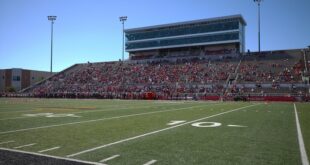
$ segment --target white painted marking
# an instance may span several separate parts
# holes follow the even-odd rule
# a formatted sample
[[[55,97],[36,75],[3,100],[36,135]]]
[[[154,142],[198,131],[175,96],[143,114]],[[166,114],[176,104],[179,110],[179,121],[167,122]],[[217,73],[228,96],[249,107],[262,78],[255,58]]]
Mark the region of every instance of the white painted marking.
[[[29,114],[24,114],[24,116],[22,117],[6,118],[0,119],[0,121],[5,120],[23,119],[25,118],[40,117],[40,115],[35,115],[33,114],[27,115]],[[73,114],[88,113],[95,112],[110,111],[116,110],[115,108],[111,109],[110,107],[110,109],[98,110],[89,110],[78,112],[72,112]],[[129,107],[131,108],[125,107],[127,108],[118,108],[117,110],[125,109],[132,109],[137,107],[131,107]],[[145,106],[143,106],[138,107],[139,108],[147,107]],[[157,106],[146,106],[148,107],[155,107]],[[48,114],[46,113],[40,113],[43,114]],[[41,115],[41,116],[45,116],[43,115]],[[163,106],[162,104],[161,106]]]
[[[45,116],[51,118],[56,117],[80,117],[82,116],[78,116],[74,114],[53,114]]]
[[[174,121],[173,119],[173,121],[169,121],[171,122],[166,125],[174,125],[186,122],[185,120]]]
[[[16,141],[7,141],[5,142],[0,142],[0,146],[2,144],[12,143]]]
[[[103,163],[116,158],[120,156],[121,155],[114,155],[112,156],[107,158],[100,161],[99,162]]]
[[[155,101],[161,103],[174,104],[182,104],[185,102],[172,101],[160,100]]]
[[[157,160],[152,160],[143,164],[144,165],[149,165],[153,164],[157,162]]]
[[[32,144],[28,144],[20,146],[14,147],[14,149],[18,149],[30,146],[36,145],[36,143],[30,143]]]
[[[118,109],[113,108],[101,110],[92,110],[77,112],[71,112],[74,114],[87,113],[91,112],[95,112],[110,111],[120,110],[133,109],[148,108],[155,108],[164,107],[168,105],[157,105],[157,107],[155,103],[155,106],[148,106],[150,105],[144,106],[146,105],[142,106],[126,107],[120,108],[116,108]]]
[[[43,116],[44,117],[48,115],[52,115],[54,113],[38,113],[34,114],[24,114],[24,116],[31,117],[36,117]]]
[[[129,141],[137,139],[143,137],[151,135],[168,130],[176,128],[184,125],[193,123],[210,118],[222,115],[228,113],[229,113],[240,110],[246,108],[247,108],[251,107],[256,106],[261,104],[253,104],[255,105],[246,106],[235,109],[220,113],[213,115],[198,119],[184,123],[177,125],[173,126],[158,130],[144,134],[136,136],[121,140],[111,143],[107,144],[92,148],[82,151],[72,154],[66,156],[68,157],[72,157],[86,153],[103,148],[105,148],[114,145]]]
[[[54,107],[37,107],[39,108],[29,110],[25,110],[13,111],[0,112],[0,114],[3,113],[12,113],[27,112],[32,112],[41,111],[45,109],[50,109]],[[106,106],[105,107],[105,108],[109,108],[112,107],[110,108],[114,107],[118,107],[120,105],[108,105]],[[69,107],[58,107],[61,109],[67,109],[71,107]],[[133,104],[124,104],[121,106],[128,106]],[[97,111],[95,110],[86,110],[89,111]],[[78,107],[72,107],[75,108],[80,108]],[[114,109],[116,108],[114,108],[112,108]],[[101,111],[100,109],[99,111]]]
[[[77,112],[72,112],[72,114],[88,113],[95,112],[112,111],[116,110],[115,108],[108,108],[110,109],[96,110],[85,110]],[[131,107],[117,108],[117,110],[132,109],[137,108],[154,108],[164,106],[168,106],[166,105],[160,105],[158,106],[139,106]],[[30,116],[16,117],[10,118],[6,118],[0,119],[0,121],[5,120],[24,119],[23,118],[39,117],[41,116],[31,115]],[[17,111],[20,112],[29,112],[29,110],[28,111]],[[39,111],[37,110],[30,110],[31,111]],[[113,106],[113,107],[115,107],[117,106]],[[214,104],[216,105],[215,102]],[[112,106],[108,106],[111,107],[112,107]],[[4,112],[0,112],[1,113],[2,113]],[[9,113],[8,111],[7,113]]]
[[[47,155],[39,153],[30,152],[26,151],[14,150],[15,149],[0,148],[0,150],[15,152],[21,153],[34,155],[39,156],[50,158],[56,159],[59,160],[63,160],[75,162],[88,164],[89,165],[103,165],[105,164],[94,162],[86,161],[75,159],[70,158],[66,158],[55,156]]]
[[[41,153],[54,150],[61,148],[58,146],[59,147],[55,147],[47,149],[45,149],[37,152]]]
[[[208,127],[218,127],[222,125],[221,123],[215,122],[195,122],[197,123],[193,123],[192,126],[197,127],[205,128]]]
[[[229,127],[246,127],[248,126],[238,125],[226,125]]]
[[[158,111],[150,112],[140,113],[128,115],[119,116],[107,118],[96,119],[92,120],[88,120],[76,122],[60,124],[50,125],[37,127],[21,129],[8,131],[0,132],[0,135],[5,134],[19,132],[27,131],[32,130],[34,130],[48,128],[63,126],[70,125],[86,123],[101,121],[106,120],[117,119],[131,117],[145,115],[160,113],[164,112],[177,111],[187,109],[189,109],[193,107],[207,106],[205,105],[201,105],[197,106],[187,107],[174,109]]]
[[[299,119],[297,112],[297,109],[295,103],[294,104],[294,109],[295,113],[296,123],[298,138],[299,145],[301,157],[302,163],[302,165],[309,165],[309,163],[305,147],[303,138],[300,126]]]
[[[74,114],[61,114],[47,113],[38,113],[36,114],[24,114],[24,116],[31,117],[40,117],[38,116],[47,117],[80,117],[82,116],[78,116]]]

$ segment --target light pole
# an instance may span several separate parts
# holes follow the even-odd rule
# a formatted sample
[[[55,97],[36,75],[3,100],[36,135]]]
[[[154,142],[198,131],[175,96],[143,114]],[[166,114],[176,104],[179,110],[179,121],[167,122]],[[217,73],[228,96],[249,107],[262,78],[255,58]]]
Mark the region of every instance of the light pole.
[[[122,44],[122,61],[124,61],[124,22],[127,20],[127,16],[122,16],[120,17],[119,18],[119,19],[122,23],[122,37],[123,35],[122,41],[123,39]]]
[[[48,20],[51,21],[51,57],[50,66],[51,64],[50,68],[50,72],[52,75],[53,71],[52,73],[52,68],[53,54],[53,26],[55,19],[56,21],[57,16],[48,16]]]
[[[307,50],[305,55],[307,56],[307,54],[310,58],[310,44],[308,47],[308,50]],[[307,64],[310,62],[306,61],[306,68],[308,67]],[[309,60],[310,60],[310,59],[306,58]]]
[[[308,87],[308,92],[310,95],[310,85],[309,82],[310,84],[309,79],[310,77],[308,71],[307,73],[308,79],[307,83]],[[310,54],[310,46],[309,44],[307,53]],[[305,66],[307,69],[308,60],[305,65],[307,66]],[[305,55],[307,55],[306,53]]]
[[[261,52],[260,37],[260,5],[262,1],[263,0],[254,0],[254,3],[255,1],[258,5],[258,46],[259,52]]]

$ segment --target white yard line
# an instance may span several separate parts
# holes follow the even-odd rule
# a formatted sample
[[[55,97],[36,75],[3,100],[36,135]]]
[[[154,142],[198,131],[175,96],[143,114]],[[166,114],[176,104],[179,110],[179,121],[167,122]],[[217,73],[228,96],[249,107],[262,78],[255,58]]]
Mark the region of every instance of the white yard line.
[[[153,164],[157,162],[157,160],[152,160],[143,164],[144,165],[149,165]]]
[[[34,130],[48,128],[63,126],[70,125],[86,123],[101,121],[106,120],[117,119],[130,117],[146,115],[160,113],[165,112],[176,111],[198,107],[207,106],[205,105],[200,105],[198,106],[193,106],[181,108],[166,110],[157,111],[151,112],[140,113],[128,115],[119,116],[107,118],[96,119],[92,120],[87,120],[83,121],[75,122],[60,124],[50,125],[37,127],[21,129],[16,130],[6,131],[0,132],[0,135],[5,134],[19,132],[27,131],[32,130]]]
[[[235,109],[234,109],[224,112],[209,116],[194,120],[188,122],[173,126],[158,130],[144,134],[140,135],[125,139],[121,140],[111,143],[107,144],[92,148],[78,152],[73,154],[67,155],[67,157],[72,157],[86,153],[91,152],[95,150],[96,150],[108,147],[114,145],[129,141],[133,140],[147,136],[155,134],[168,130],[172,129],[189,124],[203,120],[214,117],[219,116],[236,111],[247,108],[259,105],[260,104],[256,104],[254,105],[246,106]]]
[[[75,112],[70,112],[70,114],[80,114],[84,113],[99,112],[111,111],[122,110],[131,109],[148,108],[155,108],[163,106],[168,106],[166,105],[157,105],[157,107],[154,103],[155,106],[144,106],[134,107],[130,107],[116,108],[118,107],[111,108],[100,110],[86,110]],[[41,117],[43,116],[23,116],[19,117],[5,118],[0,119],[0,121],[6,120],[10,120],[21,119],[28,118]],[[172,107],[172,104],[171,105]]]
[[[296,123],[298,138],[299,145],[301,157],[302,163],[302,165],[309,165],[309,163],[305,147],[303,138],[300,126],[299,119],[296,106],[294,102],[294,109],[295,113]]]
[[[28,144],[20,146],[14,147],[14,149],[18,149],[30,146],[36,145],[36,143],[30,143],[32,144]]]
[[[74,114],[79,114],[84,113],[95,112],[110,111],[115,111],[119,110],[132,109],[148,108],[155,108],[163,106],[168,106],[166,105],[157,105],[155,104],[151,106],[149,105],[145,106],[147,105],[139,106],[128,107],[116,108],[118,107],[102,110],[91,110],[87,111],[75,112],[71,112]],[[172,104],[171,106],[173,106]]]
[[[10,140],[12,141],[0,142],[0,146],[2,144],[12,143],[16,141],[14,141]]]
[[[70,114],[76,114],[85,113],[98,112],[111,111],[116,110],[115,107],[114,109],[110,109],[98,110],[90,110],[79,112],[70,112]],[[23,117],[18,117],[6,118],[0,119],[0,121],[6,120],[10,120],[21,119],[28,118],[43,117],[41,116],[21,116]],[[125,108],[118,108],[117,110],[132,109],[136,108],[134,107],[127,108],[129,107]],[[150,107],[149,105],[148,107]],[[142,106],[141,108],[143,108]]]
[[[43,111],[40,109],[45,109],[43,108],[50,109],[55,107],[34,107],[38,109],[25,110],[15,111],[3,111],[5,112],[1,111],[0,112],[1,113],[15,113],[24,112]],[[116,107],[116,105],[111,105],[109,106],[105,106],[105,108]],[[69,107],[58,107],[60,108],[67,109],[71,107]],[[129,105],[131,104],[124,104],[124,106]]]
[[[238,127],[243,128],[241,127],[246,127],[248,126],[238,125],[226,125],[229,127]]]
[[[54,150],[61,148],[58,146],[57,147],[52,147],[54,148],[45,149],[37,152],[41,153]]]
[[[30,152],[17,150],[4,148],[0,148],[0,150],[7,151],[15,152],[19,153],[28,154],[39,156],[50,158],[56,159],[59,160],[63,160],[75,162],[88,164],[89,165],[103,165],[105,164],[94,162],[86,161],[74,159],[69,158],[65,158],[56,156],[52,156],[43,154]]]
[[[121,155],[113,155],[113,156],[106,158],[100,161],[99,162],[103,163],[116,158],[120,156]]]

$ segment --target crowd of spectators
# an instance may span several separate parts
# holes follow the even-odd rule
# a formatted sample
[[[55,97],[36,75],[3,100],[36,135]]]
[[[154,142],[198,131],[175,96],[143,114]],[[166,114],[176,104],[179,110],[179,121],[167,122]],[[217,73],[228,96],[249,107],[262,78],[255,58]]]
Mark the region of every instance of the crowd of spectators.
[[[274,54],[264,55],[258,54],[258,55],[247,57],[243,60],[238,69],[238,75],[237,79],[230,88],[227,93],[234,94],[261,94],[259,95],[282,93],[299,94],[303,94],[307,93],[305,88],[298,88],[294,85],[297,83],[302,84],[302,74],[304,67],[302,57],[297,55],[293,56],[285,54]],[[255,84],[255,86],[247,87],[243,84]]]
[[[254,62],[245,62],[240,65],[239,74],[240,75],[239,80],[242,82],[247,82],[266,83],[288,83],[297,82],[301,81],[301,75],[302,71],[300,65],[300,63],[291,64],[290,65],[288,60],[280,60],[282,61]]]
[[[140,64],[133,63],[119,62],[95,63],[82,64],[73,69],[74,71],[62,73],[55,76],[34,88],[32,91],[35,95],[49,94],[70,93],[81,94],[85,95],[95,93],[105,95],[111,95],[116,96],[125,94],[128,95],[140,95],[148,92],[152,92],[163,97],[168,97],[177,95],[190,96],[198,93],[200,94],[221,93],[224,85],[230,73],[235,70],[237,63],[232,63],[223,61],[217,62],[213,62],[204,60],[200,61],[194,60],[191,61],[185,60],[182,61],[172,62],[152,62]]]
[[[262,93],[270,91],[275,92],[280,89],[280,84],[284,83],[291,84],[302,82],[301,75],[303,68],[302,63],[298,58],[286,59],[288,58],[269,59],[264,57],[259,60],[247,60],[245,57],[238,66],[240,59],[236,60],[229,60],[225,59],[221,60],[193,59],[155,61],[151,61],[142,63],[138,61],[93,63],[79,64],[72,68],[60,73],[30,89],[28,92],[35,96],[50,97],[61,97],[65,95],[68,97],[82,97],[116,98],[143,99],[150,93],[158,98],[166,99],[168,98],[181,97],[185,98],[189,97],[194,98],[198,96],[217,95],[217,96],[236,93]],[[235,84],[230,86],[229,90],[226,90],[227,83],[233,76],[237,74]],[[240,84],[257,84],[255,88],[240,87]],[[271,84],[270,90],[261,87],[261,84]],[[296,89],[293,85],[291,89]],[[236,84],[239,84],[238,88]]]

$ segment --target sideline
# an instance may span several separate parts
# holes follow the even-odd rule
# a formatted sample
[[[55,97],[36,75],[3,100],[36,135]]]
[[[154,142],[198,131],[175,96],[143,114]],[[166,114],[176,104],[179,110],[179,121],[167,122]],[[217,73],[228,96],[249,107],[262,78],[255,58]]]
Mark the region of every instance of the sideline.
[[[294,102],[294,109],[295,113],[296,123],[298,138],[299,145],[301,157],[302,163],[302,165],[309,165],[309,163],[305,147],[303,138],[300,126],[299,119],[297,111],[296,105]]]

